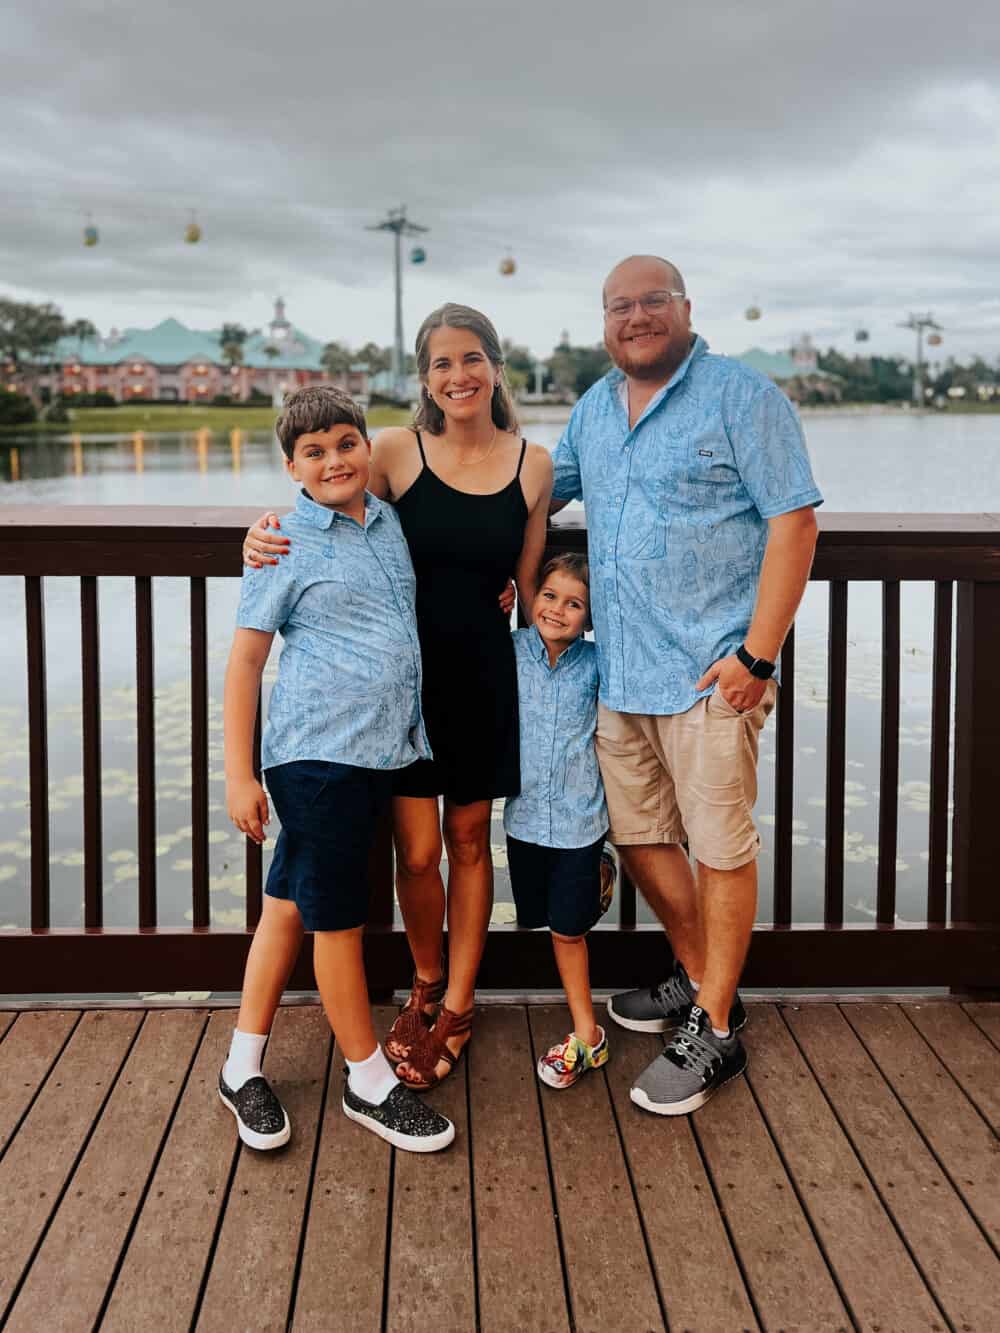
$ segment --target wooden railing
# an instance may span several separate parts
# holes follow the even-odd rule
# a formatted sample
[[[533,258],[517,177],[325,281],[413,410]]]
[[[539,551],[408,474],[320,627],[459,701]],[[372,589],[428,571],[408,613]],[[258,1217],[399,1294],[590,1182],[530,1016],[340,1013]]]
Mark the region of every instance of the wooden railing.
[[[261,848],[247,843],[245,930],[209,926],[209,749],[206,579],[240,575],[240,537],[257,512],[249,509],[25,507],[0,509],[0,572],[25,580],[30,811],[30,928],[0,932],[0,990],[7,993],[239,988],[247,943],[261,910]],[[829,582],[824,921],[796,923],[793,865],[795,634],[784,645],[776,727],[773,923],[756,930],[744,982],[754,986],[799,987],[949,986],[960,989],[1000,987],[1000,888],[995,839],[1000,760],[1000,515],[823,515],[813,579]],[[848,596],[852,582],[882,584],[881,794],[898,789],[900,698],[900,584],[910,580],[935,584],[926,919],[919,925],[898,925],[896,917],[897,801],[879,800],[876,921],[872,925],[844,924]],[[97,578],[109,575],[133,577],[136,606],[138,929],[103,927],[100,670]],[[153,602],[153,576],[186,578],[190,588],[192,928],[160,928],[157,923]],[[44,577],[78,576],[81,608],[84,866],[84,926],[75,930],[50,927],[48,764]],[[592,971],[597,986],[628,985],[663,972],[664,943],[659,926],[636,924],[635,890],[627,881],[620,892],[619,924],[598,927],[592,938]],[[371,857],[372,906],[367,955],[374,990],[406,983],[410,968],[403,930],[393,921],[392,844],[386,826]],[[480,976],[481,986],[527,992],[558,985],[545,933],[493,927]],[[563,523],[549,533],[552,549],[585,549],[586,530]],[[291,984],[311,986],[310,955],[306,948]]]

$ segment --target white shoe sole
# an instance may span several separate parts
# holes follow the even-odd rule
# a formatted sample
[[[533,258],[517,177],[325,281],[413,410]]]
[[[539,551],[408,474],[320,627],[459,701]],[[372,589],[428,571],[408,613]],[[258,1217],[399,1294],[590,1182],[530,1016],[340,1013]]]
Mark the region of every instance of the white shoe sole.
[[[587,1070],[577,1074],[568,1082],[561,1082],[556,1074],[539,1060],[536,1066],[536,1072],[539,1079],[548,1086],[556,1090],[564,1090],[575,1085]]]
[[[681,1102],[669,1103],[657,1103],[651,1100],[644,1090],[638,1087],[631,1087],[629,1096],[633,1103],[645,1110],[661,1116],[677,1116],[689,1114],[704,1105],[712,1096],[728,1083],[745,1072],[745,1067],[734,1073],[711,1089],[704,1090]]]
[[[665,1019],[658,1019],[640,1020],[626,1018],[616,1012],[613,1006],[613,996],[607,1000],[607,1010],[610,1016],[618,1025],[629,1030],[646,1033],[663,1033],[678,1026],[670,1023]]]
[[[351,1120],[369,1130],[395,1147],[402,1150],[421,1153],[428,1153],[438,1151],[447,1147],[455,1140],[455,1126],[449,1122],[448,1128],[437,1135],[421,1137],[406,1135],[393,1130],[348,1106],[346,1101],[342,1101],[343,1112]]]
[[[226,1097],[220,1089],[219,1096],[222,1102],[231,1112],[236,1120],[239,1138],[248,1146],[261,1151],[269,1151],[285,1145],[291,1137],[291,1128],[287,1113],[283,1111],[284,1117],[284,1124],[282,1129],[271,1135],[260,1134],[250,1129],[241,1121],[237,1110],[233,1103]]]

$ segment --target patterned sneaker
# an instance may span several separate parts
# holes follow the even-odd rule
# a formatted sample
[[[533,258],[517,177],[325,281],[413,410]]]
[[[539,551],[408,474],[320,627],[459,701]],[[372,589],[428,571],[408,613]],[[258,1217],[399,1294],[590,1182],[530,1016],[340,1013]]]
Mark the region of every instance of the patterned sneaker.
[[[747,1064],[746,1050],[733,1032],[726,1038],[719,1038],[713,1033],[707,1013],[695,1004],[684,1024],[666,1045],[663,1052],[642,1073],[630,1091],[631,1100],[644,1109],[660,1115],[683,1115],[695,1110],[706,1102],[716,1090],[745,1071]]]
[[[687,1012],[696,1001],[697,995],[682,964],[675,961],[674,969],[668,978],[657,986],[629,991],[610,997],[607,1003],[608,1012],[619,1025],[634,1031],[659,1033],[678,1028],[687,1019]],[[747,1023],[747,1014],[738,993],[729,1014],[730,1031],[739,1032]]]
[[[239,1138],[247,1145],[258,1150],[271,1150],[282,1146],[288,1142],[291,1134],[290,1123],[286,1112],[265,1078],[260,1075],[251,1078],[236,1091],[226,1084],[220,1069],[219,1078],[219,1096],[223,1103],[233,1114],[237,1122]]]
[[[603,1028],[599,1028],[600,1040],[590,1047],[572,1032],[563,1041],[552,1046],[547,1053],[539,1058],[536,1068],[539,1078],[551,1088],[564,1088],[572,1086],[587,1070],[600,1067],[607,1063],[609,1056],[609,1049],[606,1035]]]
[[[347,1117],[375,1133],[396,1148],[417,1152],[433,1152],[443,1149],[453,1142],[455,1135],[454,1125],[402,1083],[398,1083],[381,1104],[375,1105],[365,1101],[352,1092],[349,1083],[345,1081],[342,1108]]]

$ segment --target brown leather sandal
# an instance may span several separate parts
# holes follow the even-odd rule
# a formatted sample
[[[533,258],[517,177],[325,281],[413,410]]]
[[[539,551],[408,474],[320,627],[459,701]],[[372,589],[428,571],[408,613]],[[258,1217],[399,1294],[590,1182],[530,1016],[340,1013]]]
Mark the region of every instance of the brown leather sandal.
[[[435,1015],[425,1013],[424,1006],[430,1004],[439,1004],[445,994],[446,982],[444,976],[434,981],[427,981],[414,974],[410,995],[395,1020],[383,1044],[388,1059],[395,1063],[407,1059],[411,1050],[421,1038],[425,1036],[435,1021]]]
[[[451,1073],[469,1045],[469,1038],[465,1042],[456,1056],[445,1043],[451,1037],[471,1033],[474,1007],[460,1013],[451,1012],[442,1001],[434,1026],[415,1044],[405,1062],[417,1077],[412,1080],[399,1075],[405,1085],[415,1091],[422,1092],[432,1089]],[[441,1076],[437,1075],[437,1064],[443,1060],[448,1066],[447,1074]]]

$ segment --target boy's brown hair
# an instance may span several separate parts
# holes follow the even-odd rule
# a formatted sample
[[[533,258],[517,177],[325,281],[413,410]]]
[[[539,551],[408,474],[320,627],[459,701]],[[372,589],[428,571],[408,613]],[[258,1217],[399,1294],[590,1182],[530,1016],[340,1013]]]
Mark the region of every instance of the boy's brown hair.
[[[368,438],[365,415],[359,405],[344,391],[331,385],[311,385],[296,390],[285,395],[282,411],[275,425],[275,432],[283,452],[290,461],[293,457],[295,442],[301,435],[326,431],[337,425],[354,425],[364,438]]]
[[[588,611],[585,629],[589,630],[593,628],[589,604],[589,595],[590,587],[588,558],[581,553],[564,552],[550,558],[541,568],[538,583],[539,590],[552,573],[561,573],[580,582],[588,589]]]

